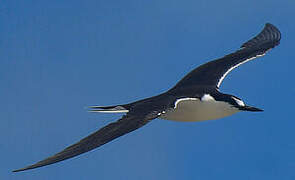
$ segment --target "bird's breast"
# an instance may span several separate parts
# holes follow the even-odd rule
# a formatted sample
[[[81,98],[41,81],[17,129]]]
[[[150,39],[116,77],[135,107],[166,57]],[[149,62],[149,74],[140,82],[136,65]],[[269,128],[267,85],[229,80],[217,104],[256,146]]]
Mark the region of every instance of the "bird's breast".
[[[197,121],[212,120],[221,118],[232,115],[233,114],[239,111],[239,110],[228,103],[220,101],[211,100],[207,101],[203,101],[196,98],[186,98],[183,100],[179,100],[181,101],[177,102],[174,109],[171,109],[162,114],[159,118],[168,120],[179,121],[191,122],[192,121]]]

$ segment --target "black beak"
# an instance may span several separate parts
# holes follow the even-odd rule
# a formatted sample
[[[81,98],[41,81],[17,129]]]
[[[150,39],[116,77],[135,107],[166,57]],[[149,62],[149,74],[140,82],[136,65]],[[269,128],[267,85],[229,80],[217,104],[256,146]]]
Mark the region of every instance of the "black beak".
[[[247,106],[240,106],[239,109],[243,111],[249,111],[256,112],[260,112],[264,110],[255,107]]]

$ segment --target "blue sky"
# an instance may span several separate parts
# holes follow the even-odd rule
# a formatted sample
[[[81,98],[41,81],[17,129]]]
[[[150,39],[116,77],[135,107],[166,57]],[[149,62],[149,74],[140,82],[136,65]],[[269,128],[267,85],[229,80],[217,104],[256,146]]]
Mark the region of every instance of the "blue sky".
[[[175,180],[182,179],[225,179],[254,180],[259,179],[288,180],[295,179],[295,155],[294,128],[295,124],[293,115],[295,86],[293,82],[295,65],[293,51],[295,36],[294,14],[295,0],[250,0],[246,1],[234,0],[219,1],[205,0],[194,0],[178,1],[174,0],[82,1],[62,1],[58,0],[44,1],[28,0],[24,1],[6,0],[0,4],[0,52],[1,56],[0,67],[0,113],[1,122],[0,131],[0,147],[1,151],[0,178],[9,180],[38,179],[46,180],[55,179],[126,179],[130,180],[163,179]],[[266,110],[261,113],[241,113],[219,120],[196,123],[181,123],[162,120],[158,119],[137,131],[131,133],[93,151],[63,162],[42,168],[20,173],[11,173],[11,170],[31,164],[57,152],[109,123],[118,119],[119,115],[88,113],[85,108],[89,105],[108,105],[124,103],[155,95],[169,89],[188,72],[200,64],[222,56],[238,49],[240,45],[260,32],[266,22],[274,23],[282,32],[281,45],[271,51],[265,56],[240,67],[228,75],[221,87],[221,91],[241,97],[247,104],[256,106]]]

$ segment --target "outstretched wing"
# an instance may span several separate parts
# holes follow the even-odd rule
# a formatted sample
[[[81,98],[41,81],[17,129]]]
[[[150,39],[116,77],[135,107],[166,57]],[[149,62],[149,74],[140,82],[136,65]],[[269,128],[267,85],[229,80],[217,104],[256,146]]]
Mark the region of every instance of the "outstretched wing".
[[[260,56],[263,56],[267,51],[276,46],[279,45],[281,37],[281,33],[274,25],[267,23],[262,31],[255,37],[242,45],[240,50],[237,51],[224,57],[207,63],[200,66],[192,71],[188,74],[174,86],[171,90],[177,89],[181,87],[182,88],[188,86],[192,86],[196,84],[199,85],[219,87],[226,75],[232,70],[240,65]]]
[[[17,172],[36,168],[48,165],[71,158],[99,147],[121,136],[137,129],[141,127],[146,124],[153,119],[157,118],[158,114],[156,112],[152,112],[145,115],[125,115],[117,121],[113,123],[108,124],[108,125],[100,129],[96,132],[79,141],[79,142],[68,147],[62,151],[52,156],[45,159],[34,164],[21,169],[14,170],[13,172]]]

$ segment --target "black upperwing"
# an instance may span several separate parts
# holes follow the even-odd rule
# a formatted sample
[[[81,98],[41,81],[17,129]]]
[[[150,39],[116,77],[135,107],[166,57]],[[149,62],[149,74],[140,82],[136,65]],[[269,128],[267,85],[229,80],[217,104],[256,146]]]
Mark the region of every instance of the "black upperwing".
[[[62,161],[79,155],[86,152],[90,151],[103,145],[121,136],[137,129],[143,126],[149,122],[153,119],[157,118],[159,115],[157,111],[152,111],[147,113],[144,112],[140,113],[135,113],[131,112],[131,114],[124,115],[122,118],[115,122],[111,123],[92,134],[88,136],[76,143],[66,148],[60,152],[54,155],[27,167],[15,170],[13,172],[23,171],[40,167],[48,165]]]
[[[241,49],[231,54],[227,55],[222,58],[206,63],[198,67],[192,71],[188,74],[175,85],[171,90],[174,90],[190,86],[199,85],[210,86],[218,88],[225,77],[230,71],[242,64],[253,59],[264,55],[267,51],[276,46],[279,45],[281,37],[281,33],[274,25],[267,23],[262,31],[255,37],[242,45]]]

